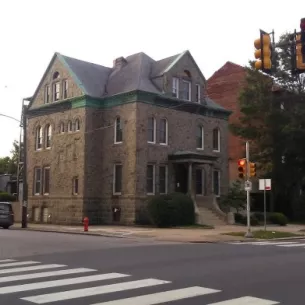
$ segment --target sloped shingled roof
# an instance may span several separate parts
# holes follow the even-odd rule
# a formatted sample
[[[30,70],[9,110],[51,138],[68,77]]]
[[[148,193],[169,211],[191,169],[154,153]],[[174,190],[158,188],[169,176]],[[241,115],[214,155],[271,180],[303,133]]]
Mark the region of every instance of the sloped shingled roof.
[[[73,58],[57,53],[56,55],[70,71],[77,83],[86,95],[99,98],[137,90],[159,94],[162,94],[161,89],[154,84],[153,79],[161,76],[173,66],[185,54],[189,52],[187,51],[182,52],[173,56],[156,61],[143,52],[131,55],[122,59],[125,62],[119,67],[107,67]],[[226,111],[226,109],[217,104],[212,100],[210,98],[206,97],[205,103],[207,107]]]

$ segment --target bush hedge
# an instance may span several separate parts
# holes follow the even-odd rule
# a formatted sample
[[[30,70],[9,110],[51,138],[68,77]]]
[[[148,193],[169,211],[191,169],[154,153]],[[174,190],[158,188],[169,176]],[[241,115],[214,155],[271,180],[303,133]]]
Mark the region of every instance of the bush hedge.
[[[148,211],[151,222],[155,225],[159,227],[165,227],[180,226],[193,225],[195,222],[195,213],[193,200],[189,196],[185,194],[179,193],[173,193],[166,195],[157,195],[149,199],[148,204]]]
[[[266,219],[267,223],[276,224],[283,226],[287,225],[288,221],[287,217],[284,214],[280,213],[267,213],[266,215]],[[255,225],[262,224],[264,221],[264,213],[262,212],[256,212],[251,215],[251,225]],[[235,215],[235,222],[238,223],[247,225],[247,217],[248,216],[237,213]]]
[[[12,202],[16,201],[16,197],[12,195],[5,192],[0,192],[0,201],[5,201]]]

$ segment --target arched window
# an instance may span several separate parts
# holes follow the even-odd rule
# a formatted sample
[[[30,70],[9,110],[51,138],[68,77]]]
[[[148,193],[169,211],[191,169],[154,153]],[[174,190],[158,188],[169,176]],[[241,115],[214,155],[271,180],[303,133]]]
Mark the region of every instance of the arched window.
[[[60,133],[64,133],[65,131],[65,126],[63,122],[61,122],[60,125]]]
[[[36,150],[38,150],[42,149],[42,138],[43,140],[42,127],[40,126],[38,126],[36,130],[36,136],[35,134],[36,139],[35,140],[35,144]]]
[[[159,137],[160,144],[165,145],[169,144],[168,143],[168,123],[167,119],[164,118],[160,120],[160,130],[159,128],[160,135],[159,133],[160,139]]]
[[[69,121],[68,124],[68,132],[72,132],[73,130],[73,126],[72,121]]]
[[[213,131],[213,151],[219,152],[220,150],[220,130],[218,128],[214,128]]]
[[[57,72],[54,72],[53,76],[53,80],[58,79],[60,76],[59,72],[55,71]]]
[[[197,127],[196,141],[197,143],[197,149],[202,149],[203,151],[204,147],[204,130],[203,126],[199,125]]]
[[[75,131],[79,131],[80,129],[80,121],[81,120],[77,119],[75,121]]]
[[[154,117],[150,117],[148,118],[147,135],[147,139],[148,143],[155,143],[156,141],[156,121]]]
[[[52,131],[52,127],[49,123],[45,128],[45,146],[46,148],[50,148],[51,146]]]
[[[114,137],[114,142],[117,143],[122,143],[123,139],[123,135],[122,126],[121,118],[119,117],[118,116],[115,120],[115,124],[114,128],[115,132]]]

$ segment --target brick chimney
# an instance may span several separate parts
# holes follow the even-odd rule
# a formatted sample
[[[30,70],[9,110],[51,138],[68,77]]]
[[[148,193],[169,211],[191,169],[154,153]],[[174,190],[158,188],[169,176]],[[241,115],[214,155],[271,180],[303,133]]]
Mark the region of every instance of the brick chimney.
[[[117,69],[121,69],[123,66],[127,64],[127,62],[125,58],[123,57],[120,57],[116,58],[113,62],[113,68]]]

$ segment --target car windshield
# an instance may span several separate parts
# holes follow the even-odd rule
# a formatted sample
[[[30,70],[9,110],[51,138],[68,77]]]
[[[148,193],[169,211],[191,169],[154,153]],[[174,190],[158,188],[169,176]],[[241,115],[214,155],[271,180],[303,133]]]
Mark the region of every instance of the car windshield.
[[[0,203],[0,211],[4,211],[7,212],[11,209],[9,209],[9,205],[8,204]]]

